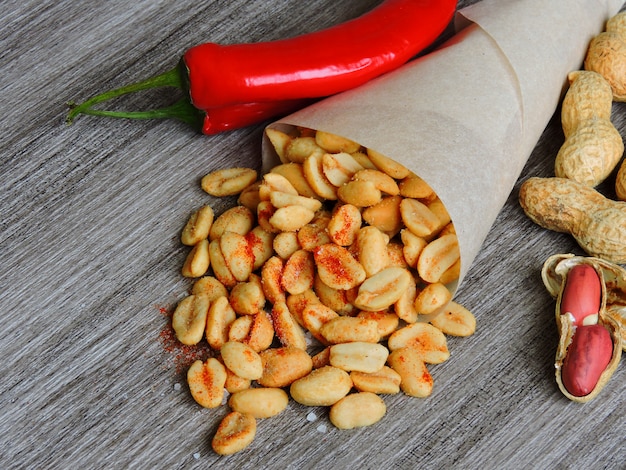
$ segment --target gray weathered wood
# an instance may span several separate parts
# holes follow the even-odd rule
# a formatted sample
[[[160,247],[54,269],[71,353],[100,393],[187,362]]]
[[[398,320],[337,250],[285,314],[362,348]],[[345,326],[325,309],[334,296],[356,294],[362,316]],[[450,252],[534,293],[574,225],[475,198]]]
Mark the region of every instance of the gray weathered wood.
[[[213,137],[200,136],[174,122],[130,122],[81,116],[70,128],[64,125],[66,101],[84,99],[93,93],[138,80],[172,67],[186,48],[203,41],[232,42],[276,39],[322,28],[363,13],[379,2],[375,0],[310,2],[249,0],[197,2],[8,0],[0,14],[1,95],[2,99],[0,181],[3,197],[0,225],[0,376],[0,467],[5,468],[272,468],[394,468],[624,468],[626,375],[622,364],[598,400],[582,406],[565,400],[554,383],[553,364],[556,339],[552,301],[540,281],[539,268],[549,255],[562,252],[582,253],[569,236],[544,231],[526,219],[517,203],[517,185],[503,209],[457,297],[478,317],[478,332],[469,339],[450,339],[451,361],[431,368],[436,390],[429,399],[411,399],[401,395],[384,397],[389,411],[381,423],[363,430],[339,431],[329,424],[326,411],[316,408],[317,422],[306,421],[309,410],[292,402],[285,414],[260,422],[256,440],[246,452],[224,459],[211,452],[209,440],[225,410],[201,410],[190,398],[179,362],[159,338],[168,321],[162,310],[171,309],[190,286],[178,273],[187,250],[178,243],[179,232],[192,209],[209,201],[220,212],[228,203],[211,200],[199,187],[199,178],[214,168],[236,165],[259,166],[261,125]],[[556,117],[549,125],[520,177],[552,175],[552,160],[563,138]],[[614,105],[616,127],[626,133],[626,107]],[[134,104],[147,107],[155,97],[139,96]]]

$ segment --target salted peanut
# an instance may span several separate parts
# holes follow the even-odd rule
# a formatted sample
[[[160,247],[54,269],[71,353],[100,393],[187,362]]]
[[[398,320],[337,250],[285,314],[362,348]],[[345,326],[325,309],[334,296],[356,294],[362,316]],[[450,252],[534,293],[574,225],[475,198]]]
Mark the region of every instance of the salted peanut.
[[[238,205],[244,206],[253,212],[256,212],[259,201],[260,203],[259,188],[262,181],[256,181],[243,190],[239,195],[237,201]]]
[[[381,271],[364,281],[359,288],[357,297],[354,301],[355,306],[361,310],[372,311],[377,311],[386,309],[397,301],[413,280],[411,274],[405,269],[397,267],[390,267]]]
[[[229,340],[229,331],[233,323],[236,319],[236,314],[229,302],[225,294],[212,301],[207,315],[205,333],[207,341],[211,348],[219,351],[223,345]]]
[[[357,286],[365,280],[366,276],[365,270],[361,265],[350,253],[346,248],[331,243],[318,247],[314,252],[314,258],[318,273],[322,281],[328,286],[337,289],[342,289],[346,290]]]
[[[289,295],[287,298],[286,303],[290,312],[296,320],[298,324],[306,328],[303,319],[302,314],[305,308],[309,305],[313,303],[321,303],[314,291],[310,289],[301,294]]]
[[[320,198],[313,189],[305,178],[303,169],[301,163],[286,163],[273,167],[270,171],[270,173],[276,173],[285,177],[297,191],[300,196],[315,198],[321,199]]]
[[[432,237],[436,231],[441,228],[441,222],[435,213],[434,213],[423,203],[415,199],[405,198],[400,205],[400,211],[402,220],[407,228],[417,236],[427,238]]]
[[[359,262],[363,267],[366,273],[366,277],[370,277],[385,269],[389,262],[387,248],[387,244],[389,240],[387,236],[377,228],[372,226],[365,226],[359,230],[356,240],[357,257]]]
[[[416,267],[419,256],[428,243],[424,238],[416,235],[408,229],[402,229],[400,234],[403,245],[403,253],[407,263],[410,267],[414,268]]]
[[[427,203],[428,208],[437,216],[440,221],[440,227],[442,228],[447,225],[451,222],[451,218],[446,208],[441,200],[438,197]]]
[[[329,419],[334,426],[340,429],[353,429],[373,425],[382,419],[386,413],[386,406],[383,400],[379,396],[374,393],[368,392],[359,392],[348,395],[337,402],[330,408]]]
[[[322,156],[322,167],[324,174],[330,183],[338,187],[348,182],[356,172],[364,169],[349,153],[341,152],[339,153],[327,153]]]
[[[358,151],[361,145],[349,139],[327,132],[318,130],[315,134],[315,140],[317,144],[327,152],[335,153],[340,152],[346,152],[350,153]]]
[[[219,238],[209,243],[209,254],[211,262],[210,262],[214,275],[226,288],[231,288],[238,282],[231,272],[227,265],[221,250]]]
[[[261,279],[256,274],[251,274],[249,282],[241,282],[235,285],[231,290],[229,297],[230,304],[236,312],[241,315],[256,315],[264,308],[266,301],[263,291]]]
[[[209,235],[209,240],[212,241],[218,239],[226,231],[232,232],[244,235],[250,231],[254,226],[255,219],[254,214],[251,210],[244,206],[236,206],[227,210],[215,219],[211,227]]]
[[[240,377],[252,380],[257,380],[262,376],[263,368],[261,359],[258,353],[249,346],[240,342],[232,341],[228,341],[221,347],[221,356],[226,367]]]
[[[196,211],[192,213],[181,233],[181,241],[184,245],[193,246],[202,240],[207,239],[209,235],[210,229],[214,219],[214,213],[211,207],[207,205],[202,207]]]
[[[394,303],[394,312],[400,319],[407,323],[414,323],[418,320],[419,312],[415,306],[415,301],[417,294],[417,287],[415,283],[411,282],[402,294],[400,298]]]
[[[350,297],[350,291],[346,290],[341,290],[332,288],[323,283],[317,274],[314,281],[313,289],[320,301],[325,305],[341,315],[352,315],[356,310]]]
[[[289,399],[287,393],[283,390],[279,388],[264,388],[251,388],[240,391],[230,396],[228,404],[231,409],[238,412],[251,415],[257,419],[269,418],[278,414],[286,409]]]
[[[326,225],[315,223],[314,220],[310,223],[305,225],[297,232],[297,240],[301,248],[307,251],[313,251],[319,246],[332,242],[326,229]]]
[[[257,206],[257,211],[256,215],[258,224],[262,229],[270,233],[275,234],[280,232],[280,230],[276,228],[270,223],[270,219],[276,211],[276,209],[269,200],[261,200]]]
[[[227,375],[225,367],[215,358],[209,358],[204,362],[200,360],[194,361],[187,372],[187,382],[193,399],[201,406],[207,408],[214,408],[219,407],[222,403],[224,392],[224,386],[226,381]]]
[[[401,376],[400,389],[407,395],[420,398],[428,397],[432,392],[434,381],[423,360],[418,350],[410,347],[404,347],[391,352],[388,359],[388,365]]]
[[[273,246],[274,234],[266,231],[258,225],[244,236],[252,255],[253,260],[252,269],[257,270],[262,267],[265,262],[273,255]]]
[[[439,282],[446,285],[458,279],[460,275],[461,263],[460,257],[454,264],[443,273],[439,279]]]
[[[398,185],[394,179],[387,174],[378,170],[364,169],[352,175],[354,180],[370,181],[382,192],[392,196],[398,195],[400,191]]]
[[[279,301],[272,306],[271,316],[276,337],[284,347],[291,347],[303,350],[306,350],[307,344],[306,338],[302,327],[298,322],[284,301]]]
[[[330,365],[346,371],[357,371],[369,373],[375,372],[379,370],[384,366],[389,354],[389,350],[381,344],[368,342],[351,342],[347,343],[335,344],[330,347]]]
[[[392,241],[387,245],[387,249],[389,261],[388,267],[400,267],[406,269],[410,267],[406,261],[404,256],[403,249],[403,244],[396,242]]]
[[[278,230],[285,231],[295,231],[301,228],[312,220],[315,215],[315,212],[303,206],[292,205],[284,207],[278,208],[269,219],[269,222],[271,226]]]
[[[278,302],[285,302],[285,293],[282,284],[283,262],[281,258],[277,256],[272,256],[263,266],[261,272],[262,289],[265,297],[270,303],[275,304]]]
[[[240,193],[257,179],[257,172],[251,168],[227,168],[211,172],[202,178],[201,182],[201,186],[204,191],[213,196],[220,197],[235,195]]]
[[[211,302],[218,298],[222,296],[227,296],[228,292],[225,286],[217,279],[213,276],[203,276],[195,281],[192,287],[191,294],[201,294],[206,295]]]
[[[387,311],[378,311],[372,312],[362,311],[357,314],[357,318],[360,318],[375,321],[377,326],[378,334],[381,340],[385,339],[397,329],[399,324],[399,316],[395,313]]]
[[[365,208],[362,214],[363,220],[369,224],[376,227],[391,238],[395,236],[403,228],[403,223],[400,209],[400,205],[403,198],[399,196],[384,197],[378,204]]]
[[[251,347],[254,351],[259,352],[266,350],[272,345],[275,333],[273,324],[268,313],[262,311],[252,317],[252,321],[249,330],[248,335],[241,341]]]
[[[322,203],[317,199],[275,191],[270,192],[270,201],[274,207],[279,208],[296,205],[304,207],[314,212],[318,210],[322,207]]]
[[[305,250],[299,250],[290,256],[284,265],[281,281],[283,289],[290,294],[300,294],[313,287],[315,274],[315,265],[313,255],[309,252]]]
[[[378,330],[378,324],[373,320],[364,318],[343,316],[338,316],[325,323],[321,326],[319,331],[328,344],[333,344],[353,342],[363,342],[376,343],[381,340]]]
[[[221,251],[227,266],[229,270],[236,280],[240,282],[246,281],[249,277],[253,269],[255,259],[247,239],[244,235],[228,231],[225,231],[219,239]]]
[[[356,161],[365,169],[377,170],[377,168],[372,162],[367,154],[362,151],[352,152],[351,154]]]
[[[273,249],[276,254],[277,255],[284,260],[290,256],[301,247],[298,241],[298,232],[282,232],[277,234],[276,234],[273,240]]]
[[[282,388],[290,385],[295,381],[305,376],[312,371],[313,367],[312,359],[305,350],[293,347],[283,347],[268,349],[260,353],[263,364],[263,376],[257,381],[261,386]]]
[[[456,234],[456,230],[454,225],[451,221],[450,223],[446,224],[441,230],[438,235],[439,237],[449,234]]]
[[[265,174],[259,187],[259,197],[261,201],[268,201],[271,197],[271,193],[278,192],[297,196],[298,194],[296,189],[285,176],[275,173],[270,173]]]
[[[286,156],[288,161],[298,163],[303,163],[306,159],[312,155],[322,155],[326,152],[316,143],[315,138],[308,136],[294,138],[287,146],[286,149]]]
[[[425,286],[417,295],[414,302],[415,308],[420,315],[430,315],[442,309],[449,303],[452,298],[452,294],[451,293],[444,284],[437,282]]]
[[[476,320],[473,314],[463,306],[453,301],[448,304],[445,310],[430,321],[431,324],[447,335],[465,337],[474,334],[476,327]]]
[[[368,148],[367,153],[373,164],[380,170],[387,174],[391,177],[397,179],[403,179],[410,175],[410,171],[405,167],[399,163],[391,159],[372,149]]]
[[[325,366],[318,369],[315,369],[305,376],[293,382],[290,387],[290,394],[295,401],[306,406],[331,406],[342,398],[348,394],[353,385],[349,375],[346,371],[340,369],[332,366]]]
[[[312,357],[313,369],[318,369],[325,366],[330,366],[330,346],[327,346],[319,352]]]
[[[337,196],[342,202],[360,207],[367,207],[372,206],[378,203],[382,200],[382,194],[371,181],[356,181],[352,180],[337,189]]]
[[[328,200],[337,200],[337,188],[329,182],[324,174],[323,169],[322,154],[319,155],[312,155],[305,160],[302,165],[305,177],[308,183],[318,196]]]
[[[429,243],[422,251],[418,259],[417,266],[417,270],[420,278],[427,282],[433,283],[438,282],[445,271],[455,264],[460,257],[460,251],[457,236],[453,234],[450,234],[437,238]]]
[[[349,246],[355,241],[356,235],[361,226],[362,222],[361,212],[356,206],[349,204],[340,204],[333,212],[327,228],[329,238],[335,243],[342,246]]]
[[[384,366],[379,370],[374,372],[368,373],[357,371],[351,371],[350,376],[356,389],[362,392],[369,392],[379,394],[394,394],[399,393],[400,389],[401,378],[399,374],[388,366]]]
[[[281,162],[285,162],[288,161],[286,157],[286,148],[289,143],[292,139],[292,137],[284,132],[276,129],[270,128],[265,129],[265,134],[275,151]]]
[[[207,296],[200,294],[188,296],[179,302],[172,316],[172,326],[177,338],[182,344],[189,345],[194,345],[200,342],[204,333],[210,302]]]
[[[430,199],[434,194],[433,190],[423,179],[412,173],[399,182],[400,195],[407,198],[420,199]]]
[[[229,393],[232,394],[237,392],[243,390],[250,388],[252,384],[251,380],[239,377],[231,371],[225,367],[226,373],[226,380],[224,386],[225,390]]]
[[[433,364],[445,362],[450,356],[445,335],[439,329],[428,323],[421,322],[417,322],[399,329],[390,336],[388,340],[388,346],[389,350],[393,351],[405,348],[410,348],[416,352],[422,361]]]
[[[195,278],[203,276],[207,271],[210,266],[209,243],[207,239],[204,239],[199,242],[192,248],[188,254],[181,270],[181,273],[184,277]]]
[[[220,423],[211,443],[213,450],[220,455],[231,455],[243,450],[251,444],[256,434],[256,421],[253,416],[233,411],[226,415]]]
[[[236,318],[230,325],[228,332],[228,341],[244,343],[248,337],[250,333],[255,316],[251,315],[244,315]]]
[[[320,303],[312,302],[302,310],[302,319],[304,326],[311,334],[315,338],[323,344],[328,344],[326,340],[320,331],[324,324],[331,320],[340,317],[337,313],[331,309]]]

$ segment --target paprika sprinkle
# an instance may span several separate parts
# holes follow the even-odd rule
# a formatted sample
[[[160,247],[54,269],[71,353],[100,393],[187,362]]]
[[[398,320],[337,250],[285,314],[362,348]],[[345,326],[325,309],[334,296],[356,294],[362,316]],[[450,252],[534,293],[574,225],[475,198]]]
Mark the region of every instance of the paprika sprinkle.
[[[67,121],[69,125],[78,114],[139,119],[160,118],[174,118],[194,126],[204,134],[212,134],[247,126],[303,107],[315,100],[353,88],[402,65],[434,42],[449,24],[456,8],[456,0],[385,0],[376,8],[357,18],[323,30],[287,39],[257,43],[248,43],[225,45],[206,43],[193,47],[186,51],[178,65],[171,70],[141,82],[101,93],[80,104],[71,103]],[[110,111],[94,109],[95,105],[126,94],[161,87],[173,87],[183,91],[186,97],[168,107],[145,111]]]

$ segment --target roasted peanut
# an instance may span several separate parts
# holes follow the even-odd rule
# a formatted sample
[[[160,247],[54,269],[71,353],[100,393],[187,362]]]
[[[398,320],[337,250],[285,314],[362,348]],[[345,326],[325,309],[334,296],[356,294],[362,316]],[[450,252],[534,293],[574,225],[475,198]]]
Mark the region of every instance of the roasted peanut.
[[[265,387],[273,387],[282,388],[290,385],[296,380],[303,377],[312,371],[313,363],[311,358],[306,351],[300,348],[290,346],[286,347],[268,349],[260,353],[263,365],[263,375],[258,379],[258,383]]]
[[[315,302],[310,302],[302,311],[302,320],[306,329],[310,332],[312,336],[325,345],[328,344],[321,332],[322,326],[329,321],[340,316],[334,311],[321,303]]]
[[[406,348],[412,348],[412,354],[416,354],[420,359],[427,363],[436,364],[444,362],[450,357],[446,339],[443,333],[437,328],[430,324],[421,322],[417,322],[399,329],[390,336],[388,340],[388,347],[392,352],[399,349]]]
[[[270,201],[272,193],[282,193],[295,196],[299,195],[296,189],[286,177],[280,174],[271,172],[264,175],[261,183],[259,187],[259,197],[261,201]]]
[[[626,263],[626,201],[612,201],[590,187],[565,178],[543,178],[533,177],[525,181],[521,186],[519,196],[521,206],[528,217],[534,222],[547,229],[571,234],[585,251],[591,255],[619,264]]]
[[[201,185],[203,190],[212,196],[221,197],[238,194],[257,179],[257,173],[254,169],[248,168],[227,168],[212,172],[203,177],[201,181]]]
[[[225,295],[217,298],[211,302],[207,316],[205,334],[208,344],[215,350],[220,350],[224,343],[228,342],[229,336],[229,331],[233,322],[236,320],[236,314],[228,301],[228,299]]]
[[[262,376],[263,370],[262,360],[256,351],[246,344],[234,341],[229,341],[223,345],[220,352],[225,365],[229,369],[237,375],[245,379],[256,380]]]
[[[282,231],[295,231],[301,228],[312,220],[315,216],[315,212],[306,207],[297,205],[292,205],[276,209],[269,219],[270,225],[276,229]]]
[[[182,343],[188,345],[193,345],[200,342],[204,333],[210,302],[207,296],[200,294],[196,295],[190,295],[179,302],[172,316],[172,328],[174,329],[177,339]]]
[[[316,248],[314,252],[314,258],[317,269],[322,282],[331,287],[337,289],[350,289],[359,285],[365,279],[366,275],[364,268],[354,258],[346,248],[329,243]]]
[[[382,419],[386,412],[386,406],[383,400],[376,394],[369,392],[360,392],[348,395],[340,400],[331,407],[329,417],[331,423],[340,429],[350,429],[367,426],[374,424]]]
[[[422,315],[429,315],[437,312],[444,308],[450,301],[452,297],[451,293],[443,284],[436,282],[425,286],[416,296],[414,304],[417,312]]]
[[[303,172],[307,182],[317,195],[328,200],[337,200],[337,188],[329,182],[323,171],[322,154],[318,155],[310,155],[303,163]]]
[[[384,155],[372,149],[368,148],[367,151],[367,155],[376,167],[393,178],[398,179],[406,178],[411,173],[408,169],[399,163]]]
[[[280,258],[285,259],[289,258],[294,252],[301,248],[298,239],[298,232],[282,232],[275,235],[273,242],[273,248],[275,252]]]
[[[209,243],[207,239],[203,239],[194,246],[188,254],[182,268],[181,273],[184,277],[188,277],[195,278],[203,276],[206,273],[210,266]]]
[[[391,352],[388,359],[389,366],[400,375],[401,379],[400,387],[403,392],[409,396],[420,397],[424,398],[430,395],[433,389],[433,379],[424,362],[422,359],[419,351],[410,347],[404,347]]]
[[[324,154],[322,158],[322,167],[324,174],[329,182],[335,186],[338,187],[348,182],[356,172],[364,169],[348,152],[331,154],[329,153]]]
[[[369,392],[379,394],[394,394],[399,393],[400,389],[401,378],[399,374],[388,366],[384,366],[379,370],[371,373],[367,373],[358,371],[351,371],[350,376],[356,389],[362,392]]]
[[[286,347],[292,347],[305,350],[307,346],[306,339],[303,331],[300,325],[291,313],[290,309],[284,301],[279,301],[273,305],[271,315],[276,336],[282,345]]]
[[[200,278],[193,283],[191,294],[201,294],[206,295],[211,302],[218,298],[218,297],[227,296],[228,292],[226,288],[219,280],[212,276],[205,276]]]
[[[417,236],[429,239],[433,236],[436,231],[442,227],[441,222],[435,213],[430,210],[427,205],[415,199],[406,198],[401,201],[400,208],[401,218],[407,228]]]
[[[248,336],[249,336],[252,325],[254,318],[252,315],[245,315],[237,317],[230,325],[230,327],[228,330],[228,341],[238,342],[243,343]]]
[[[351,204],[357,207],[367,207],[372,206],[378,203],[382,200],[382,194],[372,181],[352,180],[337,188],[337,197],[343,202],[347,204]]]
[[[300,294],[313,287],[315,267],[313,256],[310,252],[303,250],[299,250],[290,256],[284,265],[281,279],[281,283],[284,290],[291,294]]]
[[[333,212],[332,216],[328,224],[328,234],[331,240],[338,245],[345,246],[351,245],[355,240],[362,223],[361,211],[356,206],[349,204],[341,204]]]
[[[356,243],[357,257],[359,262],[365,271],[367,277],[371,277],[386,268],[389,263],[389,259],[387,250],[388,236],[375,227],[371,226],[365,226],[359,230],[357,234]]]
[[[214,212],[210,206],[203,206],[191,215],[181,234],[181,241],[184,245],[193,246],[202,240],[208,238],[211,226],[214,219]]]
[[[315,133],[315,143],[327,152],[337,153],[342,152],[352,153],[357,151],[361,148],[359,144],[349,139],[331,133],[318,130]]]
[[[271,173],[276,173],[285,177],[296,190],[298,194],[305,197],[322,199],[316,193],[305,178],[303,169],[301,164],[297,163],[286,163],[275,167],[270,170]]]
[[[359,288],[357,297],[354,301],[354,305],[363,310],[370,311],[377,311],[386,309],[400,299],[403,293],[413,281],[411,274],[405,269],[397,267],[390,267],[381,271],[364,281]]]
[[[282,283],[282,277],[284,265],[282,259],[277,256],[272,256],[263,266],[261,272],[262,287],[264,295],[269,302],[273,304],[283,301],[285,301],[285,292]]]
[[[219,237],[220,249],[229,270],[236,280],[240,282],[247,281],[253,269],[255,259],[250,246],[245,236],[234,232],[226,231]],[[208,244],[207,246],[207,258],[208,256]]]
[[[370,312],[366,311],[362,311],[357,314],[357,318],[370,320],[376,322],[378,333],[380,339],[385,339],[395,331],[398,327],[400,318],[396,313],[385,311],[374,311]]]
[[[352,290],[343,290],[331,288],[323,283],[318,275],[315,276],[313,289],[320,301],[322,303],[336,312],[341,315],[352,315],[356,309],[350,300]]]
[[[318,145],[313,137],[307,136],[303,137],[297,137],[291,140],[287,145],[285,154],[287,161],[299,163],[303,163],[306,159],[312,155],[317,155],[321,156],[326,152]]]
[[[233,411],[224,417],[219,426],[212,440],[212,447],[215,452],[220,455],[231,455],[244,449],[253,442],[256,432],[256,421],[253,416]]]
[[[375,321],[366,318],[339,316],[328,321],[321,326],[319,332],[329,344],[334,344],[352,342],[363,342],[376,343],[380,340],[380,336],[378,332],[378,326]]]
[[[436,238],[423,248],[418,258],[417,265],[417,270],[420,278],[427,282],[432,283],[439,282],[444,273],[456,263],[460,258],[460,250],[456,234],[448,234],[443,236]]]
[[[389,354],[389,350],[381,344],[377,343],[355,341],[357,342],[351,342],[339,344],[335,344],[330,347],[330,353],[329,360],[331,365],[340,369],[348,371],[358,371],[368,373],[373,373],[380,370],[384,366]]]
[[[245,238],[251,251],[253,259],[253,270],[257,270],[262,267],[265,262],[273,255],[273,248],[274,234],[266,231],[259,226],[257,226],[245,235]]]
[[[374,205],[364,209],[362,215],[363,220],[372,226],[376,227],[391,238],[395,236],[403,227],[402,217],[400,207],[403,198],[399,196],[384,197],[381,201]]]
[[[234,411],[250,415],[257,419],[269,418],[278,414],[283,411],[287,406],[289,398],[286,392],[280,388],[261,387],[263,388],[249,388],[232,394],[228,401],[230,408]]]
[[[261,311],[252,317],[252,319],[247,336],[242,341],[243,343],[249,346],[256,352],[264,351],[272,345],[275,334],[273,323],[268,314],[264,311]]]
[[[293,382],[290,387],[290,394],[294,400],[303,405],[310,406],[331,406],[348,394],[353,384],[348,373],[338,368],[331,366],[324,366],[311,372],[305,376]]]
[[[200,360],[196,360],[189,368],[187,374],[187,380],[190,391],[193,398],[200,406],[207,408],[216,408],[222,404],[226,379],[226,370],[222,364],[215,358],[209,358],[205,363]]]
[[[235,312],[241,315],[255,315],[262,311],[265,305],[266,301],[263,291],[261,280],[255,275],[251,275],[250,281],[237,283],[231,290],[229,297],[229,301]]]
[[[228,209],[214,220],[209,233],[209,240],[212,241],[218,239],[226,231],[237,233],[243,235],[247,234],[254,227],[254,214],[251,210],[244,206],[235,206],[235,207]]]
[[[475,331],[476,327],[476,320],[473,314],[463,306],[455,302],[451,301],[446,307],[444,311],[430,320],[431,324],[440,330],[446,335],[463,337],[472,335]]]

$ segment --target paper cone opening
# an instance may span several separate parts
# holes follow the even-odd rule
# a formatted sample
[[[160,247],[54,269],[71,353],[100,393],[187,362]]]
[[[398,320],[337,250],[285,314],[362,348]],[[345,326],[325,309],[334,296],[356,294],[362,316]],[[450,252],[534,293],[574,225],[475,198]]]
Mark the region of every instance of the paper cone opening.
[[[540,136],[554,112],[563,93],[568,72],[580,68],[589,40],[603,29],[605,21],[619,10],[622,2],[611,0],[600,6],[597,0],[572,3],[566,0],[527,0],[505,1],[485,0],[459,13],[459,24],[466,26],[437,50],[361,87],[326,99],[284,118],[268,127],[299,126],[333,133],[345,137],[383,154],[407,167],[430,185],[446,207],[456,228],[461,256],[461,270],[458,282],[450,286],[454,295],[466,275]],[[271,145],[264,139],[263,166],[266,171],[277,163],[277,157]]]

